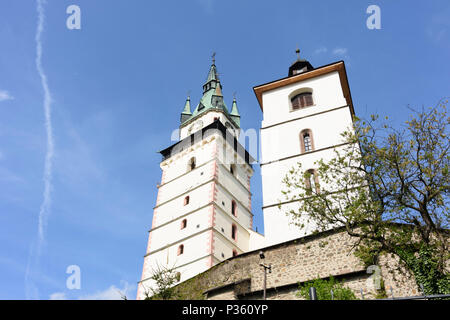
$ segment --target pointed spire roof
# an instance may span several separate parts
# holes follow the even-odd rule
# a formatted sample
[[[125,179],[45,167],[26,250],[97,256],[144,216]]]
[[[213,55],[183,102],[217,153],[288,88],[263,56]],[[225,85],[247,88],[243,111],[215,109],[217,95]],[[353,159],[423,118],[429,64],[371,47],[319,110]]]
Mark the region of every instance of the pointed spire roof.
[[[191,113],[190,102],[190,98],[187,99],[184,110],[181,115],[181,124],[182,124],[195,118],[199,115],[209,110],[215,110],[224,112],[238,127],[240,124],[240,117],[235,99],[233,102],[232,114],[230,114],[224,100],[221,82],[220,84],[219,75],[215,62],[215,54],[213,54],[213,58],[211,66],[209,70],[206,83],[203,86],[203,95],[195,109]]]
[[[240,116],[237,106],[236,98],[234,97],[232,105],[232,107],[230,115],[239,116]]]
[[[210,82],[211,81],[219,81],[217,69],[214,63],[213,63],[210,68],[207,78],[206,83]]]
[[[232,105],[232,107],[230,115],[231,119],[240,127],[240,115],[237,106],[236,98],[234,97]]]
[[[188,96],[186,101],[185,106],[183,110],[182,114],[191,115],[192,115],[190,104],[190,96]]]

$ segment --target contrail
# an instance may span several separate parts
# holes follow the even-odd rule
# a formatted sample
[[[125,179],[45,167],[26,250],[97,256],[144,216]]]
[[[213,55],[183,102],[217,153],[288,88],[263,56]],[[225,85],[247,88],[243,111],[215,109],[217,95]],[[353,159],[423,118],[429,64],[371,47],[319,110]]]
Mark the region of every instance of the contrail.
[[[50,91],[48,86],[47,77],[42,66],[42,40],[41,38],[44,26],[44,22],[45,18],[43,5],[46,0],[37,0],[38,22],[37,30],[35,39],[36,41],[36,67],[39,74],[44,92],[44,104],[45,124],[47,139],[47,151],[45,160],[44,177],[44,186],[43,201],[40,208],[38,230],[39,240],[38,250],[45,239],[45,229],[50,209],[52,181],[52,164],[54,153],[54,147],[51,117],[51,103],[52,101]]]
[[[27,296],[32,295],[36,300],[38,297],[38,291],[36,286],[30,280],[31,264],[37,267],[41,253],[41,250],[45,240],[45,230],[50,210],[52,182],[52,164],[54,153],[54,147],[51,117],[51,105],[52,101],[47,79],[47,77],[42,66],[42,34],[44,29],[45,15],[44,5],[47,0],[37,0],[37,8],[38,20],[35,38],[36,44],[36,68],[40,78],[44,93],[44,99],[43,103],[44,109],[47,146],[44,171],[44,185],[43,200],[40,207],[38,222],[38,238],[37,245],[33,244],[31,248],[25,276],[26,288],[26,292]]]

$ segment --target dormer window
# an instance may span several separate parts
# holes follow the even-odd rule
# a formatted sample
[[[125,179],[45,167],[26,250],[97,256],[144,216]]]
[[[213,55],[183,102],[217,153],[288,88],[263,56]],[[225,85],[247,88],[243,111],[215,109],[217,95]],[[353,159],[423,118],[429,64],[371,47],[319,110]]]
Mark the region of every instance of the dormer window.
[[[292,111],[298,110],[313,105],[313,101],[312,94],[311,92],[306,92],[295,95],[291,100]]]

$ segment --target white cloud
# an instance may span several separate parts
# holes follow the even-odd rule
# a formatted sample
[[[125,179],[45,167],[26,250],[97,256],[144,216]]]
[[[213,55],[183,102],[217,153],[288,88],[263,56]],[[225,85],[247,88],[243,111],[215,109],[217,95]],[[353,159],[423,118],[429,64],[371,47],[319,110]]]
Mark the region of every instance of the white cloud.
[[[338,48],[333,49],[333,54],[338,55],[345,55],[348,51],[348,49],[346,48],[336,47]]]
[[[132,295],[135,290],[135,286],[130,285],[127,281],[121,281],[123,288],[118,288],[114,285],[111,285],[108,289],[91,294],[81,296],[77,299],[82,300],[123,300],[124,295],[129,299],[135,299]]]
[[[74,299],[81,300],[123,300],[124,295],[128,299],[133,299],[136,291],[136,285],[131,285],[125,281],[121,281],[121,288],[119,288],[114,285],[112,285],[108,288],[102,291],[98,291],[92,294],[88,294],[82,295],[78,297],[72,298],[68,297],[66,292],[56,292],[50,295],[49,299],[52,300],[76,300]],[[77,293],[76,290],[71,292]]]
[[[5,90],[0,90],[0,102],[3,101],[9,100],[13,100],[14,98],[15,97],[11,96],[9,92]]]
[[[67,300],[66,294],[62,292],[57,292],[50,295],[50,300]]]

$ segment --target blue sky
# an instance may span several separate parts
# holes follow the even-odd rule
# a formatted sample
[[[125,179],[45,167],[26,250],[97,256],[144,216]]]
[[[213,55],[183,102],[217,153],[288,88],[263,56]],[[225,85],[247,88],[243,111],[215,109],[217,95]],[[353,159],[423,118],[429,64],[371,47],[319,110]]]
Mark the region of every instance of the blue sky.
[[[212,52],[217,52],[216,63],[221,76],[226,103],[230,106],[235,91],[243,129],[259,128],[262,114],[252,90],[254,86],[286,76],[298,45],[302,51],[301,55],[317,67],[341,60],[345,61],[356,114],[365,117],[373,113],[390,116],[393,122],[402,123],[409,112],[407,106],[434,106],[441,97],[449,96],[450,6],[449,1],[224,1],[202,0],[186,1],[108,0],[48,0],[45,6],[44,28],[41,35],[43,55],[41,60],[52,99],[50,110],[54,147],[51,188],[42,242],[38,234],[40,208],[44,200],[44,173],[48,145],[45,121],[44,89],[36,65],[36,37],[38,18],[35,1],[0,0],[0,299],[99,298],[117,298],[119,290],[134,299],[141,271],[160,175],[158,151],[170,145],[170,135],[178,124],[188,90],[193,104],[197,103],[210,65]],[[252,184],[255,224],[262,232],[260,170],[256,164]],[[81,7],[81,30],[66,29],[66,8],[73,3]],[[66,289],[66,268],[77,264],[81,270],[81,290]],[[366,28],[367,6],[377,4],[381,10],[381,31]]]

